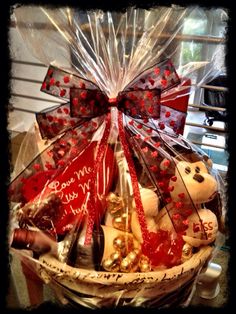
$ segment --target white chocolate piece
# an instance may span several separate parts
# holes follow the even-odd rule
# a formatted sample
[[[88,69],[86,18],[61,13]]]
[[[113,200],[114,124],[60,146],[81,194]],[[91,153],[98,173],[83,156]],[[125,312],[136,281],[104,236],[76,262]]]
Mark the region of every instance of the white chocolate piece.
[[[188,229],[186,231],[186,236],[183,236],[183,240],[187,243],[195,247],[198,247],[202,245],[206,245],[212,242],[216,239],[216,237],[218,230],[218,224],[216,215],[210,210],[203,208],[205,209],[202,209],[198,210],[198,214],[195,212],[191,215],[188,217],[189,225]],[[202,222],[202,224],[199,219],[199,218],[199,216]]]
[[[143,207],[144,211],[146,217],[153,217],[157,216],[158,213],[159,199],[156,193],[150,189],[145,188],[141,188],[140,190],[140,194]],[[133,198],[132,206],[135,208],[135,202]]]
[[[138,216],[136,212],[133,212],[131,218],[131,230],[135,238],[141,243],[143,242],[141,228],[139,223]],[[153,217],[146,217],[147,228],[149,232],[157,232],[157,226],[155,221]]]

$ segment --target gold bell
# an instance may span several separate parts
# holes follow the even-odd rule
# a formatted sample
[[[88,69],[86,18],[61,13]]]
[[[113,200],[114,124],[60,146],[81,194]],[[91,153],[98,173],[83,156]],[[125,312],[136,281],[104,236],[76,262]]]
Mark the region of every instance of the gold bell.
[[[124,208],[124,203],[122,198],[114,193],[110,192],[112,193],[109,193],[106,199],[107,203],[107,209],[112,215],[116,214],[116,213]]]

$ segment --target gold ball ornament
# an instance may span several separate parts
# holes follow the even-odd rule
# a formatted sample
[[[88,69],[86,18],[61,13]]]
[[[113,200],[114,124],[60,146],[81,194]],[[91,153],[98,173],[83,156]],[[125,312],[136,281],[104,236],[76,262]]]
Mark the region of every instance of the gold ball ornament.
[[[127,255],[132,249],[133,251],[134,245],[133,238],[129,236],[128,236],[121,235],[115,238],[114,238],[113,242],[113,246],[116,250],[120,251],[123,257]]]
[[[103,260],[102,265],[105,270],[111,272],[118,272],[120,268],[120,267],[119,263],[118,263],[114,260],[110,258]]]
[[[132,263],[131,262],[128,258],[125,258],[121,261],[120,266],[120,270],[121,272],[125,272],[126,273],[131,272],[132,267]]]

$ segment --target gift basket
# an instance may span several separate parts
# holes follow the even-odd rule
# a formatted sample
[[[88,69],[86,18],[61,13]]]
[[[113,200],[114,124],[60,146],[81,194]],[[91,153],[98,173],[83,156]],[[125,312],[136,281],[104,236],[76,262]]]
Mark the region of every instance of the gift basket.
[[[219,174],[212,166],[212,162],[206,154],[183,137],[187,105],[189,94],[211,74],[215,59],[181,65],[177,61],[179,46],[177,38],[186,17],[195,14],[198,10],[176,7],[161,7],[148,11],[141,9],[128,8],[125,12],[103,12],[99,10],[86,12],[65,8],[56,9],[20,6],[14,10],[18,27],[25,42],[39,59],[48,66],[41,88],[42,92],[61,99],[61,105],[37,113],[36,118],[41,138],[48,140],[48,145],[25,164],[27,144],[18,156],[17,165],[24,165],[24,169],[13,178],[9,188],[9,197],[12,205],[10,243],[12,252],[27,260],[33,271],[68,300],[92,308],[123,306],[165,307],[186,304],[197,276],[216,249],[224,210],[224,188]],[[205,72],[197,82],[193,80],[199,70]],[[35,28],[33,23],[41,23],[41,28]]]

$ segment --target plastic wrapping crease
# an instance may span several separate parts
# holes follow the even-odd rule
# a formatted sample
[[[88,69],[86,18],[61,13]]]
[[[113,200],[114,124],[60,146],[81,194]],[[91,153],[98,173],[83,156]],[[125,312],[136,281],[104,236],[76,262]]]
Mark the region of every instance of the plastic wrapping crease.
[[[224,186],[218,172],[212,169],[212,164],[207,155],[182,136],[184,127],[189,95],[211,76],[217,75],[215,53],[211,59],[187,64],[180,64],[180,42],[178,38],[186,18],[194,17],[201,11],[197,8],[159,7],[149,11],[141,9],[127,8],[125,13],[95,11],[83,12],[69,8],[51,9],[46,7],[20,6],[15,11],[17,26],[25,42],[36,57],[49,67],[40,90],[61,99],[62,104],[37,114],[37,125],[26,135],[17,160],[9,191],[9,197],[12,204],[10,242],[13,252],[27,258],[35,271],[44,281],[61,290],[65,297],[91,308],[122,305],[145,306],[171,306],[184,303],[190,292],[197,275],[211,255],[219,240],[224,210]],[[27,154],[31,136],[35,136],[35,153]]]

